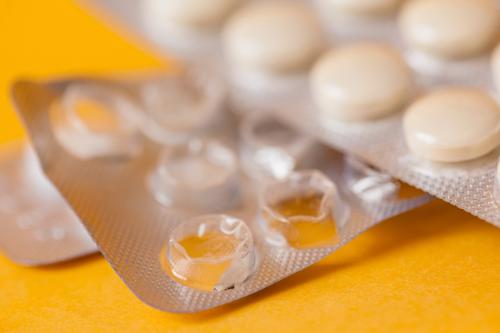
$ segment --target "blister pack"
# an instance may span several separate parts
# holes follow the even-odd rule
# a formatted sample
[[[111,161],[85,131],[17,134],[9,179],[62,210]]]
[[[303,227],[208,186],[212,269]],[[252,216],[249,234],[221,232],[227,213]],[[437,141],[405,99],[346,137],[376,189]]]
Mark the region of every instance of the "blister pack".
[[[161,310],[175,312],[193,312],[207,309],[236,300],[266,287],[312,264],[347,243],[355,236],[381,221],[426,203],[431,197],[408,189],[390,177],[352,157],[348,158],[295,131],[270,114],[234,115],[225,106],[224,85],[195,71],[177,74],[103,80],[71,79],[44,83],[18,82],[13,86],[13,101],[26,127],[43,170],[75,211],[113,268],[133,292],[144,302]]]
[[[112,14],[156,49],[179,58],[190,66],[196,66],[224,79],[229,90],[233,108],[244,113],[258,110],[272,113],[293,127],[345,152],[352,154],[400,179],[500,227],[500,200],[497,194],[499,179],[500,108],[498,102],[498,91],[500,83],[500,45],[493,51],[499,40],[500,26],[499,2],[492,0],[469,1],[465,0],[356,1],[330,0],[304,1],[217,1],[208,12],[197,2],[149,0],[125,3],[121,1],[107,0],[95,5]]]
[[[57,191],[45,177],[39,167],[34,153],[26,142],[13,142],[0,146],[0,249],[13,261],[19,264],[31,266],[46,265],[68,260],[95,252],[97,248],[80,222],[77,217]]]

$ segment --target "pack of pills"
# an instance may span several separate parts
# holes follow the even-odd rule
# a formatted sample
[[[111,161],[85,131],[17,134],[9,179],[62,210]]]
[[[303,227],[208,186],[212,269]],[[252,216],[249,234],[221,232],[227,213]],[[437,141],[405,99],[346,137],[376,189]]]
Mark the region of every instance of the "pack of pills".
[[[387,172],[391,175],[465,210],[495,225],[500,227],[500,200],[497,187],[500,180],[499,152],[500,134],[500,2],[493,0],[378,0],[374,1],[316,0],[257,0],[253,1],[223,0],[214,2],[145,0],[140,2],[107,0],[94,4],[112,14],[156,49],[179,58],[189,67],[197,67],[224,81],[229,91],[232,108],[242,113],[268,112],[295,128]]]
[[[0,146],[0,248],[5,255],[18,264],[31,266],[46,265],[68,260],[85,255],[96,252],[97,248],[77,217],[57,191],[45,177],[39,167],[34,153],[26,142],[13,142]]]
[[[236,114],[228,108],[225,84],[194,69],[177,73],[96,79],[73,78],[47,82],[20,81],[13,86],[12,95],[14,104],[28,132],[41,168],[78,216],[104,256],[130,289],[144,302],[163,311],[178,312],[195,312],[222,305],[258,291],[320,260],[375,224],[428,202],[432,197],[405,186],[386,174],[352,156],[345,156],[296,131],[269,113]]]

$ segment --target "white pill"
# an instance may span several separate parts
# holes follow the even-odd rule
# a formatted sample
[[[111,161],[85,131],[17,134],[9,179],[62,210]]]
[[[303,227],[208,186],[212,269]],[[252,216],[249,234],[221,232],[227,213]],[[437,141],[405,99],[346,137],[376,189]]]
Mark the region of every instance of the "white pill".
[[[144,2],[144,9],[148,15],[148,19],[164,20],[165,24],[176,24],[183,27],[195,29],[204,28],[212,28],[221,24],[227,16],[242,0],[152,0],[148,0]]]
[[[350,121],[364,121],[385,116],[396,111],[408,101],[412,90],[412,76],[410,70],[398,51],[383,43],[373,43],[363,42],[331,50],[321,57],[313,67],[310,77],[311,91],[315,102],[320,111],[324,114],[339,120]]]
[[[236,67],[249,71],[253,71],[270,74],[287,74],[299,72],[306,70],[323,48],[324,42],[322,30],[312,10],[305,5],[297,2],[281,1],[263,1],[252,3],[236,12],[225,27],[224,36],[225,51],[229,61]]]
[[[320,0],[321,7],[332,12],[346,14],[354,16],[375,16],[386,15],[391,12],[395,11],[398,6],[402,1],[400,0],[355,0],[357,1],[349,0]]]
[[[403,36],[411,47],[428,54],[445,58],[457,58],[470,57],[486,51],[498,39],[500,28],[500,12],[494,0],[412,0],[403,7],[400,18],[400,25]]]
[[[473,88],[455,87],[437,89],[419,99],[409,107],[404,116],[404,130],[407,143],[410,149],[415,155],[427,159],[440,162],[456,162],[470,160],[484,155],[490,152],[498,146],[500,139],[500,108],[494,99],[484,92]]]
[[[500,45],[499,43],[495,50],[492,57],[492,64],[493,78],[496,86],[497,92],[499,95],[500,93]]]

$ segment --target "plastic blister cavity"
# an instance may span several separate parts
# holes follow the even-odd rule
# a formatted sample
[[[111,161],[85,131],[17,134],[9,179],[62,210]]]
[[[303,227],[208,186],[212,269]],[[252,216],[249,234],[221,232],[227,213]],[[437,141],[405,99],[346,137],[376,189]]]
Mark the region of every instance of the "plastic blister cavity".
[[[346,155],[345,161],[348,166],[345,170],[346,181],[350,190],[363,200],[370,202],[376,202],[391,199],[396,197],[400,188],[400,184],[386,173],[384,173],[362,162],[358,159],[351,155]]]
[[[314,143],[312,139],[307,136],[301,134],[283,123],[267,112],[251,112],[244,116],[240,130],[241,148],[240,146],[242,166],[244,170],[252,177],[262,181],[277,179],[281,179],[287,176],[305,159],[312,158],[312,151],[314,148]]]
[[[150,189],[157,201],[166,206],[174,205],[199,211],[218,211],[232,207],[238,204],[240,197],[240,185],[236,157],[232,150],[217,141],[194,139],[184,146],[172,149],[166,149],[161,156],[155,169],[148,179]]]
[[[207,291],[217,291],[232,288],[246,280],[255,268],[256,260],[255,250],[252,233],[246,224],[240,219],[225,215],[203,215],[180,223],[172,232],[163,254],[165,257],[164,266],[167,272],[177,281],[189,287]]]
[[[24,265],[43,265],[56,263],[92,253],[97,251],[96,245],[91,239],[77,217],[41,171],[36,160],[34,153],[27,143],[17,142],[0,146],[0,249],[14,262]]]
[[[266,233],[261,227],[262,222],[257,194],[249,178],[242,176],[243,193],[241,204],[219,213],[232,216],[229,223],[222,216],[200,217],[191,222],[185,222],[188,214],[175,203],[171,206],[159,204],[145,183],[161,159],[162,149],[154,141],[144,140],[142,153],[122,163],[104,163],[100,160],[92,159],[83,160],[75,159],[57,143],[49,124],[47,110],[62,94],[66,84],[71,83],[71,79],[45,85],[20,81],[13,88],[13,99],[18,111],[26,126],[45,173],[71,205],[97,243],[104,256],[128,286],[141,300],[158,309],[175,312],[193,312],[207,309],[231,302],[258,291],[316,262],[348,242],[360,233],[383,220],[429,202],[430,197],[426,195],[402,200],[398,198],[387,200],[383,199],[366,205],[350,190],[343,173],[346,166],[340,154],[328,150],[316,166],[326,176],[312,177],[325,184],[335,183],[337,194],[343,203],[338,205],[334,196],[332,215],[336,221],[336,242],[298,249],[290,246],[276,246],[266,240]],[[169,246],[201,245],[208,239],[193,236],[209,236],[202,230],[219,232],[221,227],[241,233],[245,251],[230,251],[241,258],[221,274],[210,275],[211,282],[207,286],[206,281],[198,280],[202,290],[187,285],[189,279],[199,279],[195,269],[191,270],[190,259],[178,261],[171,254],[172,264],[168,262]],[[248,232],[240,220],[245,222],[252,233],[256,259],[252,267],[251,243],[246,236]],[[350,209],[346,219],[336,216],[343,207]],[[168,264],[175,269],[175,276],[169,273]],[[141,88],[140,82],[133,90],[136,94]],[[216,236],[209,241],[221,241]],[[115,84],[128,85],[121,80]],[[329,193],[327,184],[323,193]],[[180,250],[178,260],[184,254]],[[205,196],[213,196],[210,191]],[[208,223],[216,228],[208,228]],[[206,223],[206,227],[198,228]]]
[[[142,123],[143,133],[151,139],[160,143],[172,145],[185,143],[194,135],[198,135],[215,123],[221,121],[221,114],[225,93],[222,83],[211,77],[204,75],[199,71],[193,70],[155,80],[142,86],[140,94],[145,111]]]
[[[325,246],[333,246],[339,242],[339,231],[347,220],[349,212],[346,206],[339,197],[335,184],[319,171],[299,171],[291,174],[283,180],[269,184],[264,189],[260,201],[263,228],[265,229],[267,241],[276,246],[290,246],[296,249],[300,249]]]
[[[137,104],[121,91],[109,87],[82,83],[76,83],[68,86],[62,98],[56,103],[50,111],[51,115],[51,123],[54,134],[60,144],[69,152],[77,158],[85,159],[101,157],[110,158],[127,158],[138,153],[141,147],[137,119],[139,112]]]

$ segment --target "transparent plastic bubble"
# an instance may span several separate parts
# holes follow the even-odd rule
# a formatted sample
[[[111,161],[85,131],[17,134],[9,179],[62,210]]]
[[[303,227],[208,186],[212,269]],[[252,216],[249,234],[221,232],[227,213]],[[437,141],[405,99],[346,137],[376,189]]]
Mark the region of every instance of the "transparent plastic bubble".
[[[271,115],[261,112],[247,114],[241,123],[240,131],[241,143],[241,159],[244,170],[252,177],[260,180],[283,179],[291,173],[313,144],[313,140],[306,136],[301,134],[279,121]]]
[[[293,173],[285,179],[268,185],[264,190],[261,197],[262,221],[267,241],[275,246],[289,246],[293,248],[300,249],[316,247],[333,246],[339,243],[339,233],[348,218],[348,208],[338,195],[335,184],[322,173],[314,170],[308,170]]]
[[[167,206],[174,205],[189,209],[215,212],[235,206],[239,202],[240,196],[239,179],[237,171],[237,159],[232,150],[218,142],[213,140],[205,141],[196,139],[191,141],[187,145],[171,150],[166,150],[160,158],[156,168],[149,178],[149,185],[152,192],[157,201]]]
[[[106,86],[101,86],[83,83],[76,83],[67,87],[60,101],[51,110],[50,116],[53,132],[60,145],[77,158],[86,159],[101,157],[124,158],[133,156],[138,153],[141,147],[138,125],[139,110],[137,105],[123,93]]]
[[[222,85],[213,77],[201,71],[192,70],[179,75],[155,80],[144,85],[141,89],[140,94],[145,110],[145,116],[142,122],[143,133],[151,139],[160,143],[173,145],[185,143],[196,133],[200,132],[221,119],[219,115],[223,108],[225,94]]]
[[[347,155],[344,159],[346,167],[344,171],[347,185],[351,191],[364,201],[371,202],[375,202],[392,199],[396,197],[400,188],[400,184],[389,175],[380,171],[369,165],[362,162],[351,155]]]
[[[180,283],[193,288],[209,291],[215,291],[229,289],[245,281],[255,269],[256,260],[254,243],[251,231],[242,220],[226,215],[207,215],[197,217],[182,223],[174,229],[170,236],[168,243],[163,251],[166,256],[163,263],[164,267],[171,276]]]

